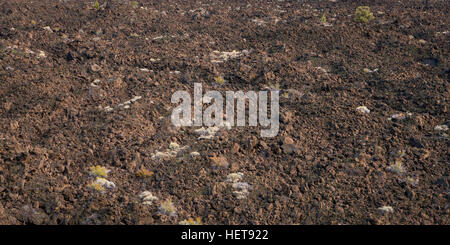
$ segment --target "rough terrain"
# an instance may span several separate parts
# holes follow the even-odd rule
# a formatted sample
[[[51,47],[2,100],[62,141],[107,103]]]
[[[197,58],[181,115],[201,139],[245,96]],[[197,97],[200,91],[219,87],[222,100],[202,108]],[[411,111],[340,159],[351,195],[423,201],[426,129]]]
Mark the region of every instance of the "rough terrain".
[[[181,223],[234,224],[449,224],[449,67],[449,1],[423,1],[200,1],[151,1],[101,0],[97,9],[93,1],[17,0],[0,0],[0,224],[177,224]],[[226,91],[280,89],[280,132],[276,138],[261,138],[259,127],[221,128],[210,137],[199,139],[198,127],[173,128],[169,118],[175,105],[170,102],[171,95],[180,89],[192,92],[194,82],[201,82],[205,90]],[[367,23],[355,23],[355,9],[361,5],[370,6],[375,19]],[[219,60],[218,54],[235,50],[235,57]]]

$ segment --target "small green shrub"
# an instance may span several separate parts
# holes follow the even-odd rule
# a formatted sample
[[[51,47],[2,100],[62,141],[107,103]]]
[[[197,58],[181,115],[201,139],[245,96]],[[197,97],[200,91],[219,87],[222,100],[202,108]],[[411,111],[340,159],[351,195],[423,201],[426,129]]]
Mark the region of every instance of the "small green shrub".
[[[93,7],[95,10],[99,10],[100,9],[100,5],[98,1],[99,0],[96,0],[94,3]]]
[[[132,1],[129,3],[132,8],[136,8],[139,7],[139,2],[135,1]]]
[[[89,168],[90,172],[91,175],[96,176],[107,177],[107,176],[110,171],[111,170],[106,169],[106,168],[99,165],[95,165],[97,166],[92,166]]]
[[[373,13],[371,12],[370,7],[366,6],[358,6],[356,10],[354,20],[357,22],[363,23],[367,23],[372,20],[374,19]]]

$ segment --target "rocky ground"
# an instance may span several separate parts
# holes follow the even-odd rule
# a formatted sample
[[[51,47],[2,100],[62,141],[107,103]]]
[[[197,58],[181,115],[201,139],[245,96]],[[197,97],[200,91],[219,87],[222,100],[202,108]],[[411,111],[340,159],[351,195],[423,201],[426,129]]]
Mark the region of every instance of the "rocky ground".
[[[0,8],[0,224],[438,224],[449,224],[449,54],[449,2],[444,0],[412,1],[219,1],[152,1],[100,0],[97,7],[93,1],[19,0],[1,0]],[[213,128],[208,135],[197,127],[173,127],[169,118],[175,105],[170,102],[171,95],[178,90],[192,91],[194,82],[202,83],[204,90],[226,91],[280,89],[280,132],[276,138],[260,138],[260,127]],[[367,23],[356,23],[354,10],[360,5],[370,6],[374,19]]]

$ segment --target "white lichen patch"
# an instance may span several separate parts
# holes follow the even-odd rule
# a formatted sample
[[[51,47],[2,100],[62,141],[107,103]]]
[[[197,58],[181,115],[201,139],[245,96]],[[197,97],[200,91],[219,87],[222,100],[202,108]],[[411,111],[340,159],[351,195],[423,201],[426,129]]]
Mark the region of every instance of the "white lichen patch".
[[[191,157],[195,157],[200,156],[200,153],[196,152],[191,152],[190,155]]]
[[[226,124],[222,127],[215,126],[204,128],[206,127],[202,127],[198,129],[194,130],[194,133],[198,135],[199,135],[198,140],[205,139],[211,139],[215,136],[217,132],[223,128],[230,129],[231,129],[231,127],[228,123],[224,123]]]
[[[24,48],[22,48],[16,45],[6,46],[6,50],[11,50],[12,52],[12,54],[21,55],[36,55],[36,58],[40,59],[41,58],[46,58],[47,56],[45,52],[41,50],[39,50],[36,54],[36,52],[26,47]]]
[[[134,102],[141,99],[143,97],[141,96],[135,96],[129,101]]]
[[[113,111],[113,108],[109,106],[106,106],[104,109],[105,112],[109,112]]]
[[[99,79],[95,79],[91,84],[92,87],[98,87],[100,82],[102,81]]]
[[[169,146],[169,150],[170,149],[174,151],[179,150],[180,149],[180,145],[175,142],[171,142]]]
[[[239,172],[236,173],[232,173],[227,176],[226,182],[232,187],[233,191],[233,196],[234,196],[238,199],[244,199],[248,197],[249,191],[251,187],[248,183],[240,181],[243,179],[243,173]]]
[[[170,153],[165,152],[161,152],[157,150],[158,151],[154,151],[156,152],[151,154],[151,158],[154,160],[167,160],[173,157]]]
[[[194,130],[194,133],[198,135],[199,135],[198,139],[212,139],[220,129],[219,127],[215,126],[211,127],[206,128],[202,127],[198,129]]]
[[[253,19],[252,18],[252,22],[259,26],[262,26],[266,24],[267,22],[261,19],[257,18]]]
[[[189,150],[189,146],[184,146],[182,147],[178,144],[174,142],[171,142],[168,148],[164,151],[160,151],[156,150],[154,154],[153,152],[151,155],[151,159],[154,160],[169,160],[181,155],[183,155],[188,148]]]
[[[249,184],[245,182],[238,182],[232,184],[232,188],[234,189],[233,194],[237,199],[243,199],[247,198],[247,197],[249,193],[249,189],[251,188]]]
[[[401,113],[397,113],[393,115],[392,114],[391,119],[399,120],[402,120],[406,118],[405,114]]]
[[[133,104],[137,101],[143,98],[141,97],[143,96],[134,96],[132,99],[128,100],[118,104],[118,105],[114,107],[115,106],[107,106],[102,109],[106,112],[111,112],[115,110],[113,109],[129,109],[131,104]],[[101,110],[101,107],[100,108]]]
[[[210,55],[210,62],[213,63],[222,63],[228,61],[228,60],[237,58],[242,56],[243,55],[244,51],[238,51],[234,50],[230,52],[225,52],[227,51],[222,52],[215,50]],[[244,53],[248,53],[248,51],[247,51]]]
[[[398,174],[402,174],[406,172],[405,168],[404,168],[401,160],[397,159],[395,162],[395,163],[388,167],[387,168],[388,171]]]
[[[178,35],[179,34],[175,35],[162,35],[154,37],[151,39],[154,41],[166,40],[170,39],[181,38],[185,38],[189,37],[189,34],[185,33],[187,34],[180,35],[182,34]]]
[[[435,126],[434,130],[439,131],[448,131],[448,126],[446,125],[438,125],[436,126]]]
[[[320,67],[315,67],[316,69],[326,74],[329,72],[324,68],[319,66]]]
[[[13,45],[11,46],[7,46],[6,49],[12,49],[13,50],[18,49],[18,46],[17,45]]]
[[[392,119],[397,120],[403,120],[407,118],[407,117],[411,117],[412,115],[412,113],[404,113],[400,112],[400,113],[393,114],[390,118],[392,121]]]
[[[141,193],[140,192],[139,196],[141,200],[144,205],[153,205],[154,202],[158,200],[158,198],[152,194],[152,193],[148,191],[145,191]]]
[[[115,188],[116,186],[112,181],[108,181],[107,179],[101,177],[97,177],[95,181],[97,183],[101,185],[106,188],[111,189]]]
[[[166,201],[161,202],[158,212],[158,214],[163,215],[173,216],[177,216],[177,212],[176,208],[173,203],[170,199],[164,200]]]
[[[357,111],[363,113],[370,113],[370,110],[365,106],[360,106],[356,108]]]
[[[118,107],[121,108],[119,107],[124,107],[125,109],[129,108],[129,105],[136,102],[138,100],[142,98],[141,96],[134,96],[133,98],[124,102],[119,104]]]
[[[46,26],[44,27],[43,28],[43,29],[49,32],[53,32],[53,31],[50,26]]]
[[[163,36],[157,36],[153,38],[151,39],[156,41],[157,40],[163,39],[165,37]]]
[[[228,175],[227,176],[226,182],[231,183],[236,183],[242,180],[243,176],[243,173],[239,172],[235,173],[232,173]]]
[[[384,214],[385,213],[391,213],[395,210],[390,206],[383,206],[377,209],[379,210],[379,211]]]
[[[378,71],[380,69],[377,68],[372,70],[367,68],[365,68],[362,70],[366,73],[373,73]]]
[[[100,192],[104,192],[107,189],[113,189],[115,188],[115,184],[113,182],[109,181],[106,179],[101,177],[97,177],[94,181],[89,184],[88,187]]]
[[[25,53],[28,54],[34,54],[36,53],[32,50],[28,48],[25,48]]]
[[[45,52],[40,50],[38,56],[38,58],[46,58],[47,57]]]
[[[146,68],[139,68],[140,71],[144,72],[148,72],[152,71],[153,73],[153,70],[150,70]]]

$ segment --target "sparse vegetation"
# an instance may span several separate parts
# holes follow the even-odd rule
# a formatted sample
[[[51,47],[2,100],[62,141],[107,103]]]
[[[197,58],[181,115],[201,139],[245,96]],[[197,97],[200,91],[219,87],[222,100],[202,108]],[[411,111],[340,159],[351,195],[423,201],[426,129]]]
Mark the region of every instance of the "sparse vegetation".
[[[137,8],[139,6],[139,2],[135,1],[131,1],[130,4],[132,8]]]
[[[387,170],[397,174],[402,174],[406,172],[406,170],[404,168],[401,160],[397,159],[394,164],[388,167]]]
[[[370,7],[366,6],[358,6],[356,10],[354,19],[356,22],[363,23],[367,23],[372,20],[374,19],[373,13],[371,12]]]
[[[225,83],[225,79],[221,76],[218,76],[214,78],[215,82],[218,84],[223,85]]]
[[[175,151],[179,150],[180,148],[179,144],[175,143],[176,142],[171,142],[169,146],[169,149]]]
[[[105,188],[99,183],[95,181],[93,182],[92,183],[88,185],[88,187],[100,192],[106,191],[105,190]]]
[[[93,7],[95,10],[99,10],[100,9],[100,5],[98,1],[99,0],[96,0],[94,3]]]
[[[147,205],[153,205],[153,202],[157,201],[158,199],[157,197],[153,195],[150,191],[145,191],[140,194],[139,195],[142,201],[142,204]]]
[[[184,220],[178,223],[181,225],[201,225],[203,224],[202,221],[201,217],[197,217],[195,220],[191,218],[187,219],[189,220]]]
[[[170,199],[168,199],[162,202],[161,203],[159,209],[159,214],[171,216],[175,216],[177,215],[177,211],[173,203]]]
[[[150,177],[155,173],[152,171],[150,171],[144,168],[142,168],[136,172],[136,175],[139,177],[145,178]]]
[[[94,166],[90,167],[90,174],[94,176],[107,177],[107,176],[110,171],[106,169],[106,168],[99,165]]]
[[[406,179],[406,183],[407,183],[413,186],[417,186],[419,181],[419,179],[417,178],[412,177],[408,176]]]
[[[281,90],[281,87],[279,82],[274,83],[276,84],[269,83],[268,87],[272,90],[279,90],[277,91]]]
[[[348,1],[260,1],[248,4],[225,1],[161,1],[157,3],[135,0],[91,0],[87,2],[46,0],[34,1],[17,0],[1,6],[0,65],[1,116],[0,139],[0,225],[40,224],[57,225],[74,224],[186,225],[194,231],[195,225],[248,224],[431,224],[448,224],[448,148],[449,124],[446,103],[448,36],[450,31],[441,20],[447,17],[445,1],[434,1],[425,14],[420,3],[352,3]],[[214,101],[210,91],[216,91],[233,101]],[[276,137],[263,137],[262,131],[278,130]],[[178,126],[173,123],[177,113],[182,124],[191,122],[191,126]],[[27,217],[42,215],[46,217],[42,222]],[[184,102],[173,103],[176,92]],[[254,118],[258,126],[250,126]],[[252,92],[258,95],[254,102]]]

